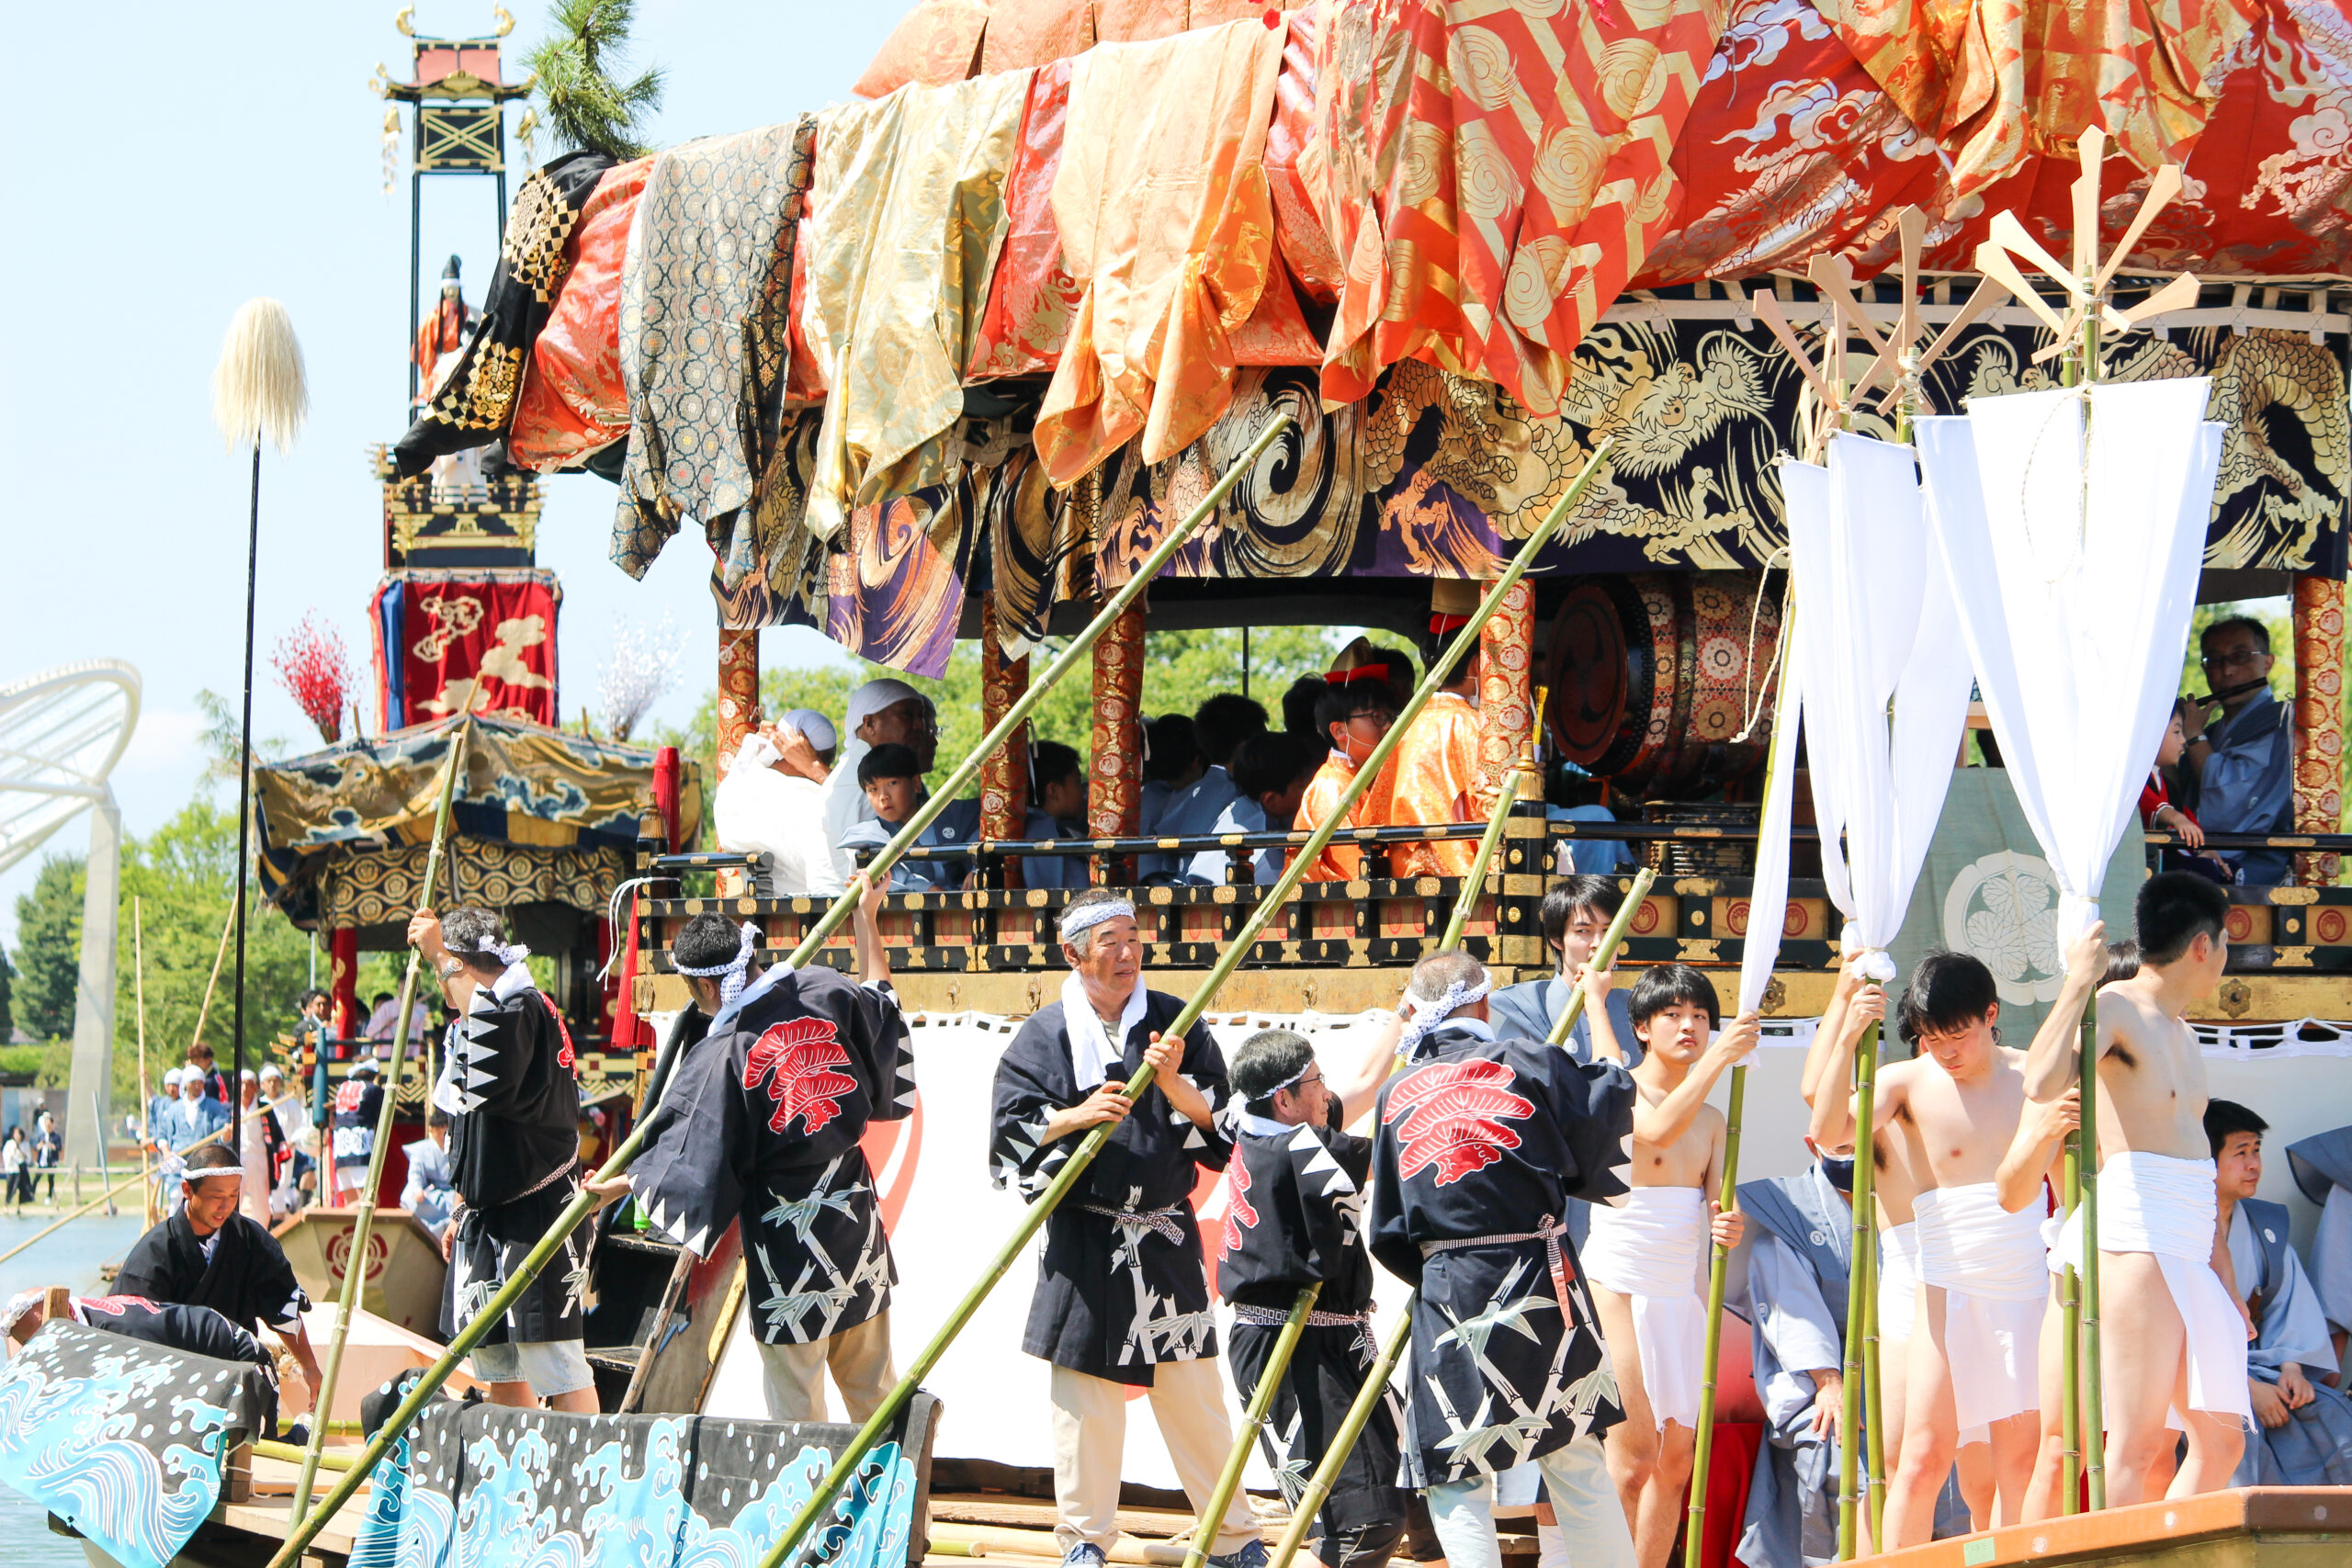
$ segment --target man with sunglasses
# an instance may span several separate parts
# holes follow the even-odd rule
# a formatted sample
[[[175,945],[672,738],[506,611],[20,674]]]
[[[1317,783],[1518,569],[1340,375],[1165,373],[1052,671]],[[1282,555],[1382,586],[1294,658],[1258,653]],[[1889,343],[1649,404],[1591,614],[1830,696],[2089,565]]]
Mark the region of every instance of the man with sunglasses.
[[[2268,632],[2258,621],[2237,615],[2215,622],[2202,633],[2200,665],[2221,716],[2204,722],[2201,708],[2191,707],[2188,722],[2195,726],[2184,755],[2200,777],[2198,819],[2208,833],[2274,834],[2292,831],[2291,738],[2288,709],[2272,695],[2267,680],[2273,662]],[[2291,856],[2284,851],[2215,851],[2245,885],[2276,886],[2290,882]]]

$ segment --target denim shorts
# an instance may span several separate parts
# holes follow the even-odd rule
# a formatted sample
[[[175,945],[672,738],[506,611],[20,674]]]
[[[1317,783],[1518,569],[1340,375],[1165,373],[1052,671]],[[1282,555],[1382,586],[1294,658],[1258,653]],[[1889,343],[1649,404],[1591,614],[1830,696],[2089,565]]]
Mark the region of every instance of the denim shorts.
[[[482,1382],[495,1383],[527,1382],[536,1395],[547,1399],[593,1387],[594,1376],[581,1340],[567,1340],[477,1345],[470,1357],[475,1376]]]

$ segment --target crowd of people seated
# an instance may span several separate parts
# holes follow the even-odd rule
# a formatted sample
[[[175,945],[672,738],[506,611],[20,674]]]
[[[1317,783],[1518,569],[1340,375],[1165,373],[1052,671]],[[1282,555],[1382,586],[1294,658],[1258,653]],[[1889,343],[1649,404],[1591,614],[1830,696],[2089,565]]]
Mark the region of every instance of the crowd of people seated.
[[[1320,823],[1388,732],[1419,674],[1413,655],[1357,637],[1321,676],[1300,677],[1281,696],[1279,727],[1262,704],[1237,692],[1211,695],[1191,713],[1166,712],[1146,721],[1137,835],[1162,839],[1310,830]],[[842,722],[808,709],[794,710],[748,734],[713,800],[719,848],[769,855],[763,892],[773,897],[839,895],[861,862],[890,840],[922,805],[938,743],[933,704],[904,682],[880,678],[852,692]],[[1482,822],[1490,804],[1476,797],[1479,655],[1475,646],[1443,670],[1440,685],[1345,822],[1349,828]],[[1088,767],[1077,750],[1058,742],[1036,741],[1029,749],[1030,799],[1018,838],[1035,841],[1088,837]],[[1140,855],[1135,874],[1143,886],[1224,885],[1232,856],[1217,849]],[[1392,875],[1465,875],[1477,848],[1468,837],[1397,844],[1390,853]],[[978,881],[971,856],[939,853],[897,862],[888,885],[900,892],[965,887]],[[1070,889],[1087,885],[1092,874],[1083,854],[1018,856],[1020,886]],[[941,852],[980,837],[978,799],[952,801],[918,837],[918,846]],[[1317,856],[1307,879],[1351,879],[1362,874],[1362,851],[1339,843]],[[1561,870],[1607,871],[1623,863],[1623,847],[1596,841],[1562,855]],[[1279,879],[1291,852],[1267,847],[1251,854],[1249,874],[1261,886]],[[1555,806],[1555,817],[1610,820],[1604,805]],[[1466,617],[1443,612],[1431,617],[1431,650]]]

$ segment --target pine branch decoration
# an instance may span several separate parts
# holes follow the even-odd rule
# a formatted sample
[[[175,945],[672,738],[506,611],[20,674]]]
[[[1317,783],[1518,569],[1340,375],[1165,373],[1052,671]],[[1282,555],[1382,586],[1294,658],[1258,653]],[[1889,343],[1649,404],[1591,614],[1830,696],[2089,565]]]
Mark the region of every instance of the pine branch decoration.
[[[569,150],[596,151],[621,162],[635,159],[651,150],[640,138],[643,121],[660,107],[664,82],[663,71],[654,66],[624,82],[613,73],[626,60],[636,0],[553,0],[549,14],[549,36],[531,51],[525,63],[537,74],[538,101],[544,120],[558,143]]]

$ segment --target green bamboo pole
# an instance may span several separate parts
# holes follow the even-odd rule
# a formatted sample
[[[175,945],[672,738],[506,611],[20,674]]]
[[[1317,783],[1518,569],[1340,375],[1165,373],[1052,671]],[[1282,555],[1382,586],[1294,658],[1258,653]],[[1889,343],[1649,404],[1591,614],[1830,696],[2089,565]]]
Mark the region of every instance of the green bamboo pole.
[[[1436,951],[1448,951],[1456,947],[1476,900],[1484,889],[1489,868],[1501,842],[1503,831],[1521,788],[1523,773],[1529,771],[1523,757],[1507,771],[1494,807],[1470,870],[1466,874]]]
[[[1854,1067],[1857,1114],[1855,1173],[1851,1196],[1852,1222],[1842,1385],[1838,1541],[1839,1561],[1852,1561],[1858,1551],[1860,1490],[1858,1478],[1863,1444],[1864,1341],[1874,1314],[1863,1259],[1876,1246],[1873,1201],[1874,1083],[1881,1028],[1874,1022],[1865,1029],[1857,1049]]]
[[[605,1164],[567,1207],[511,1277],[473,1320],[465,1325],[386,1421],[351,1470],[294,1529],[267,1568],[287,1568],[300,1557],[465,1358],[529,1286],[570,1235],[599,1204],[592,1187],[625,1172],[642,1148],[653,1114],[650,1107]],[[983,760],[1011,738],[1058,680],[1074,669],[1269,446],[1294,423],[1287,414],[1276,416],[1185,517],[1176,523],[1097,615],[867,865],[866,875],[877,882],[978,773]],[[839,896],[786,961],[797,968],[809,962],[856,906],[860,895],[854,887]],[[861,1434],[866,1447],[913,1389],[908,1382]],[[968,1300],[951,1322],[949,1337],[979,1304],[978,1296]],[[997,1263],[997,1275],[1011,1266],[1011,1255]]]
[[[364,1187],[360,1193],[335,1320],[313,1407],[321,1414],[331,1411],[354,1311],[362,1287],[378,1190],[391,1140],[397,1101],[404,1073],[422,958],[422,951],[412,946],[399,993],[389,1084],[384,1089]],[[421,886],[421,898],[425,908],[432,908],[447,848],[454,798],[473,733],[474,716],[469,707],[450,743],[440,785],[430,847]],[[321,1462],[326,1435],[322,1425],[310,1433],[288,1517],[300,1519],[307,1507]],[[332,1171],[332,1155],[323,1168]]]
[[[2066,1264],[2061,1274],[2062,1337],[2062,1464],[2060,1510],[2062,1517],[2080,1511],[2082,1434],[2079,1275],[2072,1264]],[[2064,1212],[2070,1216],[2078,1205],[2081,1195],[2078,1134],[2065,1145],[2063,1179]]]
[[[2107,1507],[2104,1458],[2103,1383],[2100,1347],[2100,1292],[2098,1242],[2098,1176],[2096,1156],[2096,1114],[2098,1086],[2096,1074],[2097,993],[2086,1005],[2081,1031],[2079,1078],[2081,1116],[2075,1140],[2082,1213],[2083,1264],[2078,1293],[2082,1415],[2078,1422],[2088,1509],[2095,1511]]]
[[[1193,1540],[1182,1568],[1202,1568],[1240,1480],[1255,1438],[1267,1421],[1274,1399],[1320,1291],[1321,1281],[1315,1281],[1300,1291],[1250,1399],[1224,1468],[1195,1524]]]
[[[1311,1532],[1321,1506],[1329,1497],[1340,1471],[1385,1392],[1395,1369],[1409,1339],[1418,1291],[1406,1303],[1368,1373],[1366,1381],[1293,1509],[1291,1521],[1270,1561],[1269,1568],[1287,1568]]]
[[[1606,969],[1612,965],[1634,914],[1645,898],[1657,875],[1654,867],[1643,866],[1636,872],[1627,894],[1592,955],[1591,964]],[[1585,1004],[1585,994],[1580,985],[1574,987],[1570,996],[1546,1041],[1553,1046],[1565,1046]]]
[[[1578,475],[1487,592],[1472,617],[1441,653],[1334,806],[1261,899],[1184,1008],[1161,1031],[1162,1038],[1187,1034],[1234,970],[1252,950],[1260,934],[1294,893],[1359,800],[1382,772],[1412,722],[1434,694],[1440,673],[1456,662],[1560,526],[1608,460],[1615,443],[1613,436],[1598,445]],[[763,1558],[758,1568],[782,1568],[929,1371],[1104,1146],[1116,1125],[1105,1123],[1091,1130],[950,1317],[911,1364],[900,1382],[835,1461],[786,1532]],[[1149,1088],[1155,1070],[1147,1061],[1122,1089],[1131,1101]]]
[[[1268,1568],[1288,1568],[1310,1531],[1313,1520],[1336,1482],[1337,1476],[1385,1390],[1409,1337],[1418,1293],[1408,1296],[1366,1380],[1294,1511],[1293,1521],[1271,1560]],[[1612,965],[1633,916],[1656,878],[1655,869],[1645,866],[1636,874],[1630,892],[1596,948],[1590,963],[1602,969]],[[1584,994],[1580,987],[1572,993],[1546,1043],[1563,1046],[1583,1005]]]
[[[1871,1244],[1861,1256],[1866,1319],[1863,1359],[1864,1404],[1863,1429],[1868,1474],[1865,1483],[1873,1551],[1887,1551],[1883,1511],[1890,1483],[1884,1442],[1881,1346],[1878,1304],[1880,1263],[1874,1213]],[[1849,1288],[1856,1272],[1849,1268]]]
[[[1703,1380],[1692,1472],[1690,1479],[1684,1568],[1700,1568],[1716,1401],[1716,1382],[1729,1253],[1722,1245],[1712,1246],[1708,1305],[1702,1367]],[[1724,1162],[1718,1203],[1726,1213],[1735,1209],[1747,1067],[1736,1066],[1731,1071],[1727,1100]]]

